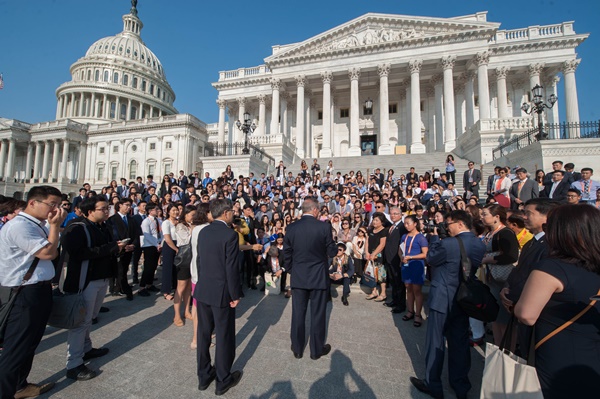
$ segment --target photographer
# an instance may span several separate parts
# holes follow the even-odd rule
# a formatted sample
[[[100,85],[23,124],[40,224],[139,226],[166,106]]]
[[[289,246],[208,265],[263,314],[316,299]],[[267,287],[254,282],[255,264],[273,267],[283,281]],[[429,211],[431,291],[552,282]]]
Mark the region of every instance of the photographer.
[[[448,237],[447,226],[445,219],[445,213],[441,211],[436,211],[432,219],[429,220],[424,229],[423,234],[427,234],[428,241],[431,241],[431,236],[435,234],[439,236],[440,240]]]

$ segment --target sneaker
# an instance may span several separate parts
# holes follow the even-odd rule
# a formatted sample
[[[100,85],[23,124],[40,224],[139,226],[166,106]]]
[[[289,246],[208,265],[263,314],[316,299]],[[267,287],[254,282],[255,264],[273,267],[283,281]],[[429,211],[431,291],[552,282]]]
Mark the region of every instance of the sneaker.
[[[29,383],[22,389],[16,392],[14,396],[15,399],[33,398],[49,391],[55,386],[55,382],[52,382],[40,385]]]
[[[84,354],[83,359],[85,361],[95,358],[101,357],[107,354],[108,354],[109,350],[108,348],[92,348],[92,349]]]
[[[72,369],[68,369],[66,374],[67,378],[72,379],[79,381],[84,381],[92,379],[98,374],[83,364],[79,366]]]

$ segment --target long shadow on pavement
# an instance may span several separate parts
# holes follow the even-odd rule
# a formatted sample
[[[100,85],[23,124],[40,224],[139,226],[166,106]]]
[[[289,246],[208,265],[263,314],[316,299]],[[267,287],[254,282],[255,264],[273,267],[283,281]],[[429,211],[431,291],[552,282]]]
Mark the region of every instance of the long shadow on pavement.
[[[375,399],[376,396],[372,389],[353,367],[351,359],[338,350],[332,352],[330,371],[324,376],[311,385],[308,397],[311,399],[321,399],[325,397],[334,397],[348,399],[354,398],[367,399]],[[349,384],[346,383],[347,377],[349,377]]]

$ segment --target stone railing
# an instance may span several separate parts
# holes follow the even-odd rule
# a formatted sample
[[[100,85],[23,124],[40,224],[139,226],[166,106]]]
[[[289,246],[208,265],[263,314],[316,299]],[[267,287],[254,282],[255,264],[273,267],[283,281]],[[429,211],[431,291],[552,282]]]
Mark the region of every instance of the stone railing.
[[[532,117],[511,117],[507,118],[501,118],[483,119],[479,121],[478,131],[494,131],[499,130],[504,131],[508,129],[511,130],[525,130],[533,128],[535,126],[534,121]]]
[[[149,118],[126,121],[122,120],[95,125],[89,125],[88,130],[91,132],[100,131],[113,128],[117,126],[126,127],[131,127],[148,125],[149,123],[162,122],[189,122],[199,126],[202,128],[206,128],[206,124],[191,114],[177,114],[173,115],[165,115],[158,117]]]
[[[249,136],[249,142],[256,145],[273,144],[283,144],[289,146],[293,146],[289,138],[284,135],[280,133],[278,134],[255,135]]]
[[[219,71],[219,82],[229,80],[238,79],[242,78],[263,75],[270,75],[271,73],[270,69],[265,65],[255,66],[257,67],[244,68],[240,68],[235,70],[225,71]]]
[[[571,35],[575,34],[572,21],[558,24],[539,26],[532,26],[525,28],[509,30],[501,30],[497,31],[495,36],[490,41],[490,43],[495,43],[527,40],[548,37],[554,37]]]

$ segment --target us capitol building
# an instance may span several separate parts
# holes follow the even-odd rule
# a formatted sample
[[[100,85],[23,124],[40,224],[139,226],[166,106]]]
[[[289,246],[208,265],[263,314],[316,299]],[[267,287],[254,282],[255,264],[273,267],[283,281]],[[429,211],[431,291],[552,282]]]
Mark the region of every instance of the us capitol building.
[[[544,123],[559,124],[559,107],[565,107],[566,122],[577,123],[579,118],[575,72],[579,63],[575,49],[589,34],[576,34],[572,22],[502,31],[499,23],[488,22],[486,12],[452,18],[439,18],[369,13],[299,43],[273,46],[263,65],[221,72],[213,86],[218,92],[219,122],[207,124],[189,114],[179,114],[174,106],[176,97],[159,59],[141,40],[142,24],[135,4],[123,18],[123,32],[94,42],[84,56],[71,65],[71,80],[57,87],[56,120],[32,124],[0,117],[0,193],[20,195],[33,185],[48,181],[66,192],[75,192],[86,181],[99,188],[115,179],[155,174],[158,181],[164,173],[197,170],[218,174],[230,163],[237,175],[271,170],[280,159],[289,164],[308,158],[359,157],[369,155],[452,153],[482,164],[492,162],[492,150],[507,139],[537,126],[536,118],[521,111],[521,104],[531,102],[531,88],[538,84],[544,86],[544,97],[563,91],[565,97],[543,115]],[[256,128],[249,138],[251,154],[240,153],[245,137],[235,122],[243,119],[246,113]],[[568,137],[577,138],[576,129]]]

